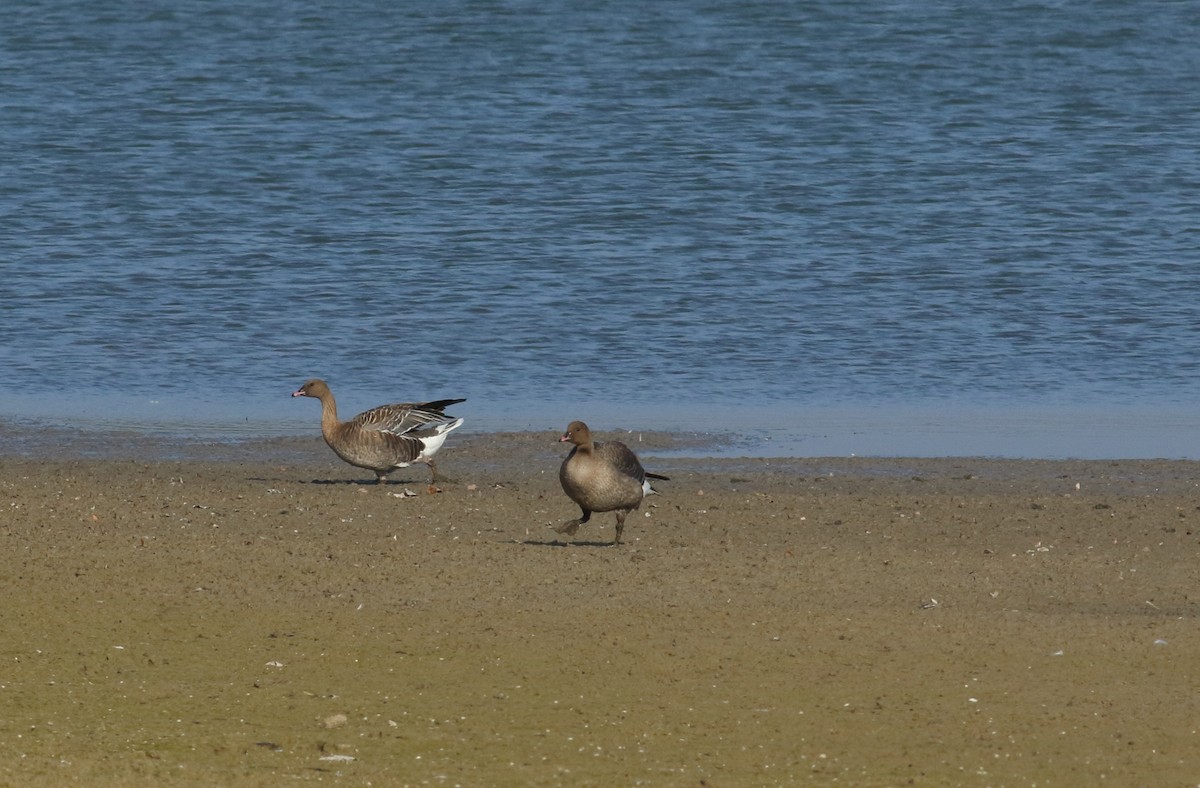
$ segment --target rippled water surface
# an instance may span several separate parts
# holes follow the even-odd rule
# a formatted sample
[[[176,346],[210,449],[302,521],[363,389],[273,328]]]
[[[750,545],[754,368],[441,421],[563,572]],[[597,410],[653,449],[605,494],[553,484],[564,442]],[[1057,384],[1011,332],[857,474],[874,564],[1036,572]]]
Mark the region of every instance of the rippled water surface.
[[[463,413],[475,429],[559,429],[568,417],[631,428],[708,430],[742,435],[751,451],[1199,457],[1200,331],[1200,6],[1178,2],[1067,4],[598,2],[164,2],[32,0],[8,11],[0,33],[1,364],[7,383],[0,419],[226,434],[297,433],[315,428],[316,404],[286,398],[307,377],[327,377],[347,414],[383,402],[464,395]]]

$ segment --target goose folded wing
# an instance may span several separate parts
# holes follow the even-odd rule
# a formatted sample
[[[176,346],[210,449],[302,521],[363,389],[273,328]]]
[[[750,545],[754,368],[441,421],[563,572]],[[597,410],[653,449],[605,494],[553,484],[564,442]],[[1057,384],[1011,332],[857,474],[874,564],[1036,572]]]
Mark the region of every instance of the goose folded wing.
[[[632,450],[622,443],[618,442],[597,443],[594,448],[600,456],[621,474],[634,478],[641,482],[645,477],[645,472],[640,462]]]
[[[409,435],[422,430],[428,426],[434,426],[454,421],[442,412],[447,406],[466,400],[452,399],[421,403],[405,403],[381,406],[365,412],[355,418],[355,422],[364,430],[380,431],[398,435]]]

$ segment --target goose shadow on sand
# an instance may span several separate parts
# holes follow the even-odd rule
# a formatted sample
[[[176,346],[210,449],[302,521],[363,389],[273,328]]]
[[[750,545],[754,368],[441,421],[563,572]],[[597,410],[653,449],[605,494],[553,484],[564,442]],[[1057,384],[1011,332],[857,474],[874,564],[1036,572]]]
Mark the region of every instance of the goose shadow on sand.
[[[621,545],[610,541],[565,539],[557,538],[515,540],[511,543],[524,546],[539,547],[554,547],[558,548],[575,547],[602,547],[606,548],[617,547]]]
[[[355,485],[369,488],[374,487],[404,485],[411,485],[428,486],[432,483],[427,480],[411,479],[386,479],[382,480],[370,479],[316,479],[306,480],[298,483],[318,485]],[[453,482],[449,479],[439,478],[438,486],[444,482]]]

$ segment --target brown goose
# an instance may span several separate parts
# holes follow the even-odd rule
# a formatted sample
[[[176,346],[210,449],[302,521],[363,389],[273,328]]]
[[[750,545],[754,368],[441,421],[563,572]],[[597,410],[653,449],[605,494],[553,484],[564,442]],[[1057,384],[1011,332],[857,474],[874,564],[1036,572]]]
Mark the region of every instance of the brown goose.
[[[572,421],[560,441],[575,444],[560,467],[560,482],[566,494],[581,507],[582,516],[554,528],[558,532],[574,536],[580,525],[588,522],[593,512],[616,511],[615,545],[620,543],[626,516],[639,507],[645,495],[655,493],[647,479],[668,480],[665,476],[646,472],[633,452],[622,442],[594,442],[588,426],[580,421]]]
[[[451,399],[420,403],[409,403],[386,405],[366,411],[345,422],[338,421],[335,399],[324,380],[308,380],[292,397],[304,396],[318,398],[322,407],[321,427],[324,440],[340,458],[349,464],[374,471],[380,484],[391,471],[417,463],[426,463],[430,467],[433,481],[437,482],[438,474],[433,458],[443,444],[448,433],[462,425],[464,419],[448,417],[443,412],[446,407],[466,401],[462,399]]]

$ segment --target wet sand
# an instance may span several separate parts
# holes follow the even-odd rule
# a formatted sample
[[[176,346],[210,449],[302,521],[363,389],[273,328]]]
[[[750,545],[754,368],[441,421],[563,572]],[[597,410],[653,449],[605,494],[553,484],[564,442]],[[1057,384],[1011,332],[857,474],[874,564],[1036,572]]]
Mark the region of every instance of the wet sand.
[[[578,515],[556,482],[563,449],[550,433],[458,437],[438,458],[447,480],[432,492],[425,467],[399,472],[382,487],[335,459],[316,438],[227,446],[184,445],[173,460],[135,446],[125,459],[71,445],[0,459],[3,614],[0,618],[0,785],[274,785],[313,782],[359,785],[1196,785],[1200,777],[1197,551],[1200,547],[1200,463],[1176,461],[1054,462],[959,459],[681,459],[664,436],[625,437],[652,469],[672,478],[627,524],[624,545],[612,548],[613,515],[597,515],[570,541],[549,527]]]

